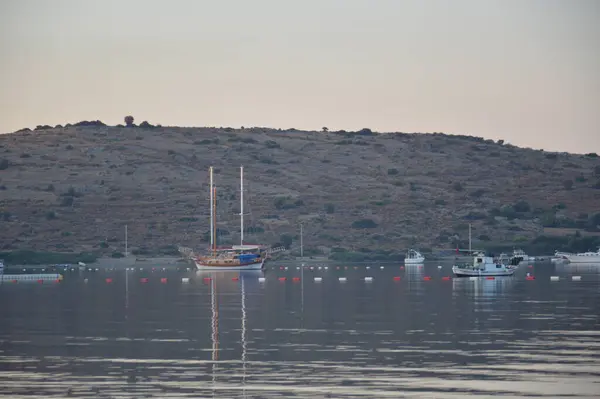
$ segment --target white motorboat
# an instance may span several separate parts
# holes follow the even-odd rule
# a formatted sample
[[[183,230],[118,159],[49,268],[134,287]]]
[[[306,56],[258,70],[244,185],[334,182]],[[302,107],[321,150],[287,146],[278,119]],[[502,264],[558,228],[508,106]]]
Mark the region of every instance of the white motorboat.
[[[571,263],[600,263],[600,248],[595,252],[588,252],[572,254],[564,254],[564,257]]]
[[[564,262],[568,260],[568,256],[570,256],[574,254],[564,252],[556,251],[553,257],[551,258],[551,262]]]
[[[527,255],[522,249],[517,249],[513,250],[513,257],[517,258],[521,258],[521,260],[527,262],[531,262],[535,261],[535,257]]]
[[[456,277],[476,277],[499,276],[512,276],[517,268],[505,265],[498,261],[495,261],[493,257],[486,256],[480,253],[473,256],[473,264],[454,265],[452,269],[453,272]]]
[[[421,264],[425,261],[425,257],[419,252],[413,249],[409,249],[405,257],[404,262],[406,264]]]

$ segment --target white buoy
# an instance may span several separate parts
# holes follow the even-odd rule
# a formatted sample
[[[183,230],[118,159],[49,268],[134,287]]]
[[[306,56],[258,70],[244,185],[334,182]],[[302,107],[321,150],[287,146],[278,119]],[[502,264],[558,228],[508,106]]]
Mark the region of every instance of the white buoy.
[[[181,279],[182,283],[189,283],[190,279],[187,277],[185,277]]]
[[[550,279],[550,281],[559,281],[559,276],[551,276]]]
[[[373,281],[373,277],[366,277],[364,278],[365,282],[369,282]]]
[[[258,280],[260,282],[265,282],[265,277],[259,277]]]
[[[322,277],[315,277],[314,280],[316,282],[320,282],[322,281]]]
[[[339,277],[339,281],[342,282],[346,282],[347,280],[347,278],[345,277]]]
[[[581,276],[572,276],[572,281],[581,281]]]

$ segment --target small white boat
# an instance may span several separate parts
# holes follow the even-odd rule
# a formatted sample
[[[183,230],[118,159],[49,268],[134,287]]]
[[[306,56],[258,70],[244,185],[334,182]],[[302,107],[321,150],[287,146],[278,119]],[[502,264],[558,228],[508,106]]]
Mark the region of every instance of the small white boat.
[[[473,264],[455,265],[453,266],[452,270],[455,276],[460,277],[476,277],[499,276],[512,276],[517,268],[505,265],[498,261],[495,261],[493,257],[484,256],[483,254],[476,254],[473,259]]]
[[[521,258],[521,260],[527,262],[531,262],[535,261],[535,257],[527,255],[522,249],[517,249],[513,250],[513,257],[517,258]]]
[[[574,254],[564,252],[556,251],[553,257],[551,258],[551,262],[563,262],[568,260],[568,256],[572,255]]]
[[[566,259],[571,263],[600,263],[600,248],[595,252],[588,252],[572,254],[565,254]]]
[[[404,262],[406,264],[421,264],[425,261],[425,257],[419,252],[413,249],[409,249],[406,255]]]

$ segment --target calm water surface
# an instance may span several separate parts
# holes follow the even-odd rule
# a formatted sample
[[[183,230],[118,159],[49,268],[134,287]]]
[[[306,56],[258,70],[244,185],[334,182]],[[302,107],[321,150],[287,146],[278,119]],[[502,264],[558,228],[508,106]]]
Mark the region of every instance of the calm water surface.
[[[380,266],[319,269],[301,271],[291,266],[287,270],[272,266],[265,272],[228,273],[203,273],[167,271],[69,272],[62,283],[3,283],[0,288],[0,395],[18,397],[190,398],[195,397],[254,398],[290,397],[301,398],[393,398],[536,397],[596,398],[600,396],[600,266],[522,265],[514,277],[474,281],[467,279],[441,280],[451,274],[451,264],[416,266]],[[527,271],[537,278],[532,282],[525,279]],[[581,276],[581,281],[572,281],[571,275]],[[559,276],[561,281],[550,281],[550,276]]]

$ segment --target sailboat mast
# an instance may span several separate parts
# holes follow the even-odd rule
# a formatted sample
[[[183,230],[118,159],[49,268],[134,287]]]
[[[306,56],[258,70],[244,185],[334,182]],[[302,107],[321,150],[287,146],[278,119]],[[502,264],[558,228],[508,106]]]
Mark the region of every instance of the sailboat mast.
[[[214,237],[213,250],[213,256],[215,256],[216,248],[217,235],[216,222],[216,188],[213,188],[213,205],[212,209],[213,215],[213,233]]]
[[[212,250],[214,243],[213,226],[214,222],[213,217],[213,169],[212,165],[209,169],[210,183],[210,235],[210,246]]]
[[[240,245],[243,245],[244,235],[244,208],[243,195],[244,191],[243,176],[243,166],[241,166],[240,169],[240,232],[241,236],[240,241]]]
[[[471,250],[471,224],[469,224],[469,253],[470,255],[472,251]]]

